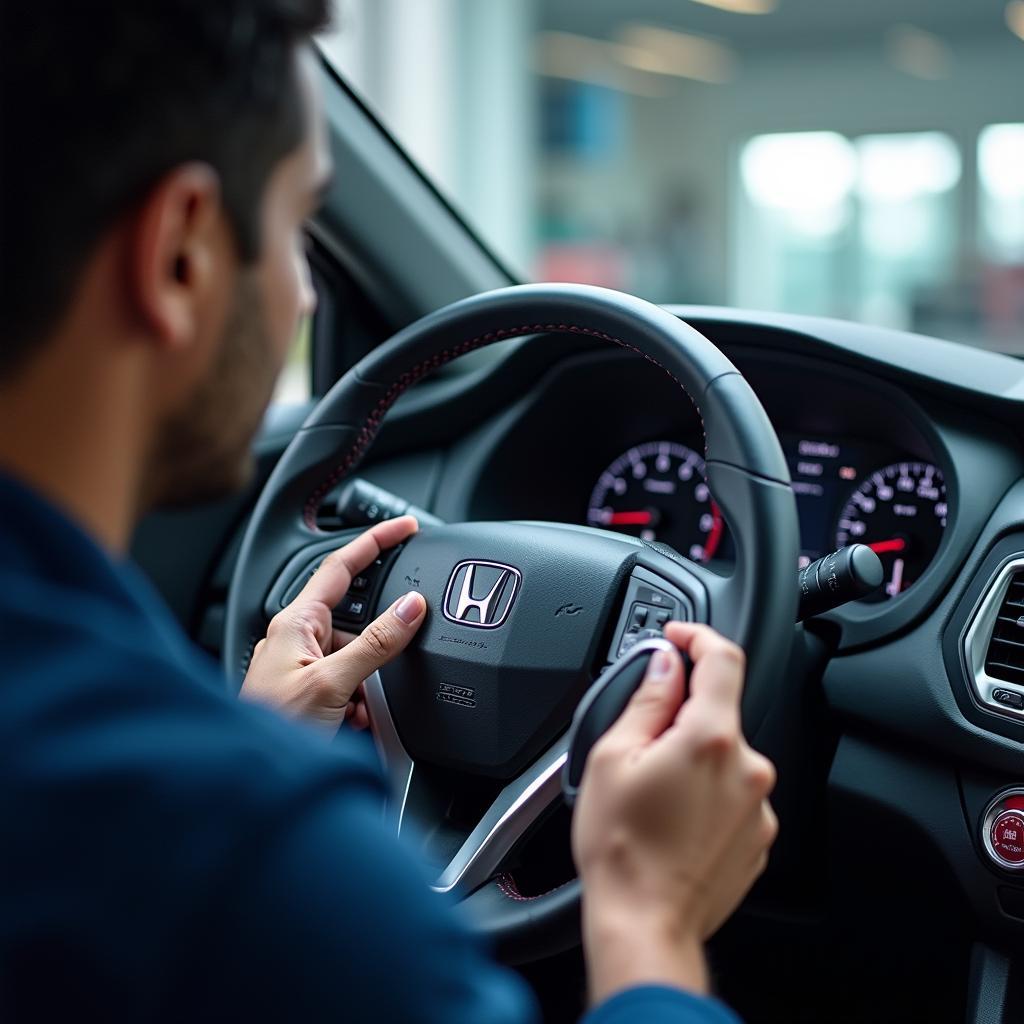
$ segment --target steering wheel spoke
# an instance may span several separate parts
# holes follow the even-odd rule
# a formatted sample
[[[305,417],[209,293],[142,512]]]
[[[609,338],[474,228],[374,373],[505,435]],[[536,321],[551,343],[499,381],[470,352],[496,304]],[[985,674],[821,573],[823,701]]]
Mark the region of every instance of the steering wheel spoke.
[[[465,896],[494,877],[504,864],[509,854],[548,810],[561,799],[561,773],[567,757],[567,745],[564,736],[517,778],[504,787],[432,887],[437,891]]]
[[[567,737],[564,733],[530,766],[501,789],[445,866],[440,871],[432,887],[436,892],[451,893],[462,898],[493,879],[501,871],[510,853],[552,807],[561,800],[561,775],[567,756]],[[416,809],[410,806],[411,787],[416,765],[402,744],[389,710],[378,672],[364,684],[372,731],[389,780],[392,819],[399,834],[411,828],[428,829],[430,822],[416,822]]]

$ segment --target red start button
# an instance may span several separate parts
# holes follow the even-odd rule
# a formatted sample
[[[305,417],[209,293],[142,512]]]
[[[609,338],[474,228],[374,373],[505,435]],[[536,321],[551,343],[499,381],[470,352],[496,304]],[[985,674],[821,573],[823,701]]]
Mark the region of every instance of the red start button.
[[[1004,861],[1014,864],[1024,864],[1024,813],[1014,810],[1008,810],[998,814],[991,827],[991,840],[993,849]]]

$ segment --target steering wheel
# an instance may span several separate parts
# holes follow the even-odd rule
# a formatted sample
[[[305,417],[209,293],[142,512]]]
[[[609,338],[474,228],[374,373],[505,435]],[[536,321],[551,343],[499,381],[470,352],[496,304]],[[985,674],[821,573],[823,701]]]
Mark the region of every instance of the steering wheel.
[[[365,683],[371,727],[390,779],[397,827],[432,836],[437,890],[453,894],[511,962],[524,962],[566,949],[578,942],[579,880],[572,880],[541,896],[523,896],[505,868],[525,837],[560,799],[560,773],[566,758],[566,733],[574,708],[600,668],[629,647],[641,606],[659,623],[667,616],[709,623],[744,648],[749,658],[742,716],[749,735],[773,702],[774,679],[790,653],[797,601],[798,525],[786,460],[762,405],[737,369],[709,340],[673,315],[640,299],[597,287],[543,284],[500,289],[457,302],[404,329],[349,370],[322,399],[284,452],[255,505],[234,570],[226,613],[225,660],[232,675],[243,669],[273,614],[296,592],[317,562],[352,536],[318,531],[315,516],[321,499],[363,460],[393,402],[431,371],[471,351],[513,337],[558,333],[619,346],[665,371],[702,416],[707,482],[736,540],[736,564],[730,576],[723,577],[663,546],[587,527],[541,522],[472,522],[426,527],[396,551],[379,559],[365,584],[366,621],[414,586],[428,602],[428,617],[409,650]],[[460,803],[459,823],[451,821],[452,802]]]

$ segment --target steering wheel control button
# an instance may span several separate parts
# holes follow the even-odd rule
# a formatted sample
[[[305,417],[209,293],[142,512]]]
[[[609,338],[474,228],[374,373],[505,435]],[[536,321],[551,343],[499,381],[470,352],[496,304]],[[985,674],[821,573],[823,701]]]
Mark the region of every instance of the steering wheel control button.
[[[349,623],[360,623],[365,620],[367,613],[367,604],[364,599],[347,595],[334,610],[334,617]]]
[[[1024,711],[1024,695],[1016,691],[1003,688],[994,688],[991,693],[992,700],[1005,707],[1018,711]]]
[[[672,619],[693,620],[692,604],[687,595],[642,566],[634,569],[629,581],[621,615],[614,634],[614,639],[608,653],[608,660],[611,664],[627,653],[640,641],[661,637],[664,626]]]
[[[993,849],[1000,859],[1016,867],[1024,865],[1024,814],[1013,809],[1000,813],[993,823],[990,836]]]
[[[635,632],[625,634],[623,638],[618,650],[619,658],[633,648],[639,641],[639,635]]]
[[[369,579],[364,575],[358,575],[352,579],[350,586],[350,592],[362,592],[366,590],[369,585]]]
[[[637,591],[637,599],[655,607],[671,607],[674,603],[671,597],[662,591],[648,587],[639,587]]]

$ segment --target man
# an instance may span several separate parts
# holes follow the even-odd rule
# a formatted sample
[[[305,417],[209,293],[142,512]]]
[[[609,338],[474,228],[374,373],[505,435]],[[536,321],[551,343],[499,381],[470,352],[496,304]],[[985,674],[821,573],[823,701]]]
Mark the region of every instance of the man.
[[[271,625],[245,681],[242,701],[227,696],[214,668],[187,641],[125,555],[135,520],[152,504],[212,497],[245,481],[249,447],[299,317],[313,305],[303,251],[303,227],[330,173],[309,37],[325,21],[325,0],[108,0],[23,4],[3,8],[2,348],[0,352],[0,810],[0,1017],[4,1020],[322,1020],[527,1021],[536,1011],[522,982],[490,962],[448,906],[428,891],[422,870],[380,821],[380,770],[351,734],[326,742],[350,711],[359,682],[410,643],[427,610],[419,594],[401,599],[356,640],[332,632],[329,613],[353,574],[416,528],[408,518],[380,525],[338,553]],[[585,891],[583,921],[593,1021],[726,1021],[732,1015],[708,998],[702,943],[730,913],[761,870],[776,827],[769,807],[772,766],[743,743],[737,714],[743,669],[741,652],[706,629],[674,623],[665,632],[695,662],[686,703],[680,657],[660,657],[624,716],[592,752],[574,822],[574,852]]]

